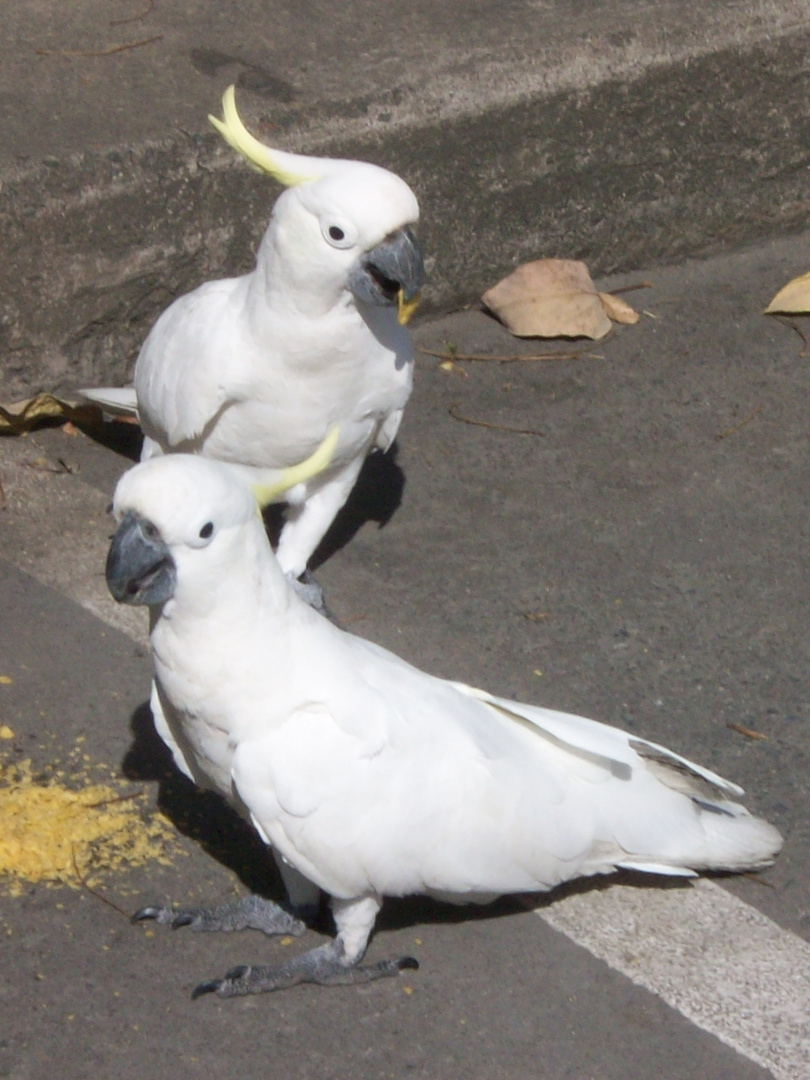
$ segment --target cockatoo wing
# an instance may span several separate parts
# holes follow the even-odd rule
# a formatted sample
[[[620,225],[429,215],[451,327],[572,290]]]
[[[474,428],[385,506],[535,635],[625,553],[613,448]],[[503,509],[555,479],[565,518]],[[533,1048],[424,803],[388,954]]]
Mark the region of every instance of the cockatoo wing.
[[[198,782],[191,767],[177,741],[167,720],[157,682],[153,680],[150,698],[150,707],[156,732],[172,754],[173,760],[180,771],[190,780]]]
[[[160,317],[144,343],[135,368],[135,387],[144,430],[166,450],[186,449],[193,451],[198,448],[194,444],[231,404],[247,399],[251,392],[250,358],[241,347],[244,330],[239,321],[241,279],[226,279],[207,283],[176,301]]]
[[[700,868],[746,866],[779,843],[777,832],[727,798],[740,789],[665,749],[587,719],[520,704],[430,677],[376,646],[347,637],[352,655],[345,690],[296,711],[279,727],[239,746],[234,757],[232,779],[262,832],[295,867],[333,895],[432,893],[468,895],[547,889],[571,877],[628,868],[690,876]]]
[[[392,445],[398,432],[402,420],[404,409],[398,409],[393,411],[388,415],[380,426],[376,439],[376,448],[385,453]]]
[[[453,683],[458,690],[516,719],[533,724],[543,735],[587,756],[602,759],[612,771],[622,772],[621,766],[636,767],[640,757],[660,766],[659,777],[673,787],[688,794],[707,798],[738,797],[744,794],[743,789],[713,772],[654,743],[638,738],[616,728],[590,719],[497,697],[482,690],[458,683]]]
[[[548,888],[569,876],[566,867],[585,860],[593,839],[597,810],[587,799],[588,780],[569,775],[558,759],[572,756],[544,746],[528,726],[494,712],[442,680],[434,679],[373,645],[350,638],[355,668],[327,703],[313,703],[295,711],[282,726],[239,744],[231,766],[235,787],[261,831],[291,864],[333,895],[346,898],[371,892],[393,895],[434,891],[466,896]],[[602,783],[606,768],[575,756],[577,772]]]

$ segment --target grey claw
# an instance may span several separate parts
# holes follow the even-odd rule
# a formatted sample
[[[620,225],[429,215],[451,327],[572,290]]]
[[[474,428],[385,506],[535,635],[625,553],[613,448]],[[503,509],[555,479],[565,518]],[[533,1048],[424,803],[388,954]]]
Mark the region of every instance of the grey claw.
[[[221,997],[243,996],[249,992],[245,978],[252,969],[247,965],[240,965],[227,972],[223,978],[210,980],[197,986],[192,993],[192,1001],[207,993],[215,993]]]
[[[204,995],[210,993],[216,993],[224,980],[215,979],[210,981],[200,984],[193,989],[190,999],[195,1000]]]
[[[171,922],[172,929],[177,929],[184,926],[192,924],[194,921],[194,915],[188,912],[184,912],[177,915]]]
[[[420,965],[416,958],[407,956],[398,959],[395,963],[399,970],[411,969],[412,970],[418,970]]]
[[[167,909],[159,906],[145,906],[134,913],[131,917],[130,922],[134,924],[140,921],[149,919],[153,919],[158,921],[165,920],[165,913]]]

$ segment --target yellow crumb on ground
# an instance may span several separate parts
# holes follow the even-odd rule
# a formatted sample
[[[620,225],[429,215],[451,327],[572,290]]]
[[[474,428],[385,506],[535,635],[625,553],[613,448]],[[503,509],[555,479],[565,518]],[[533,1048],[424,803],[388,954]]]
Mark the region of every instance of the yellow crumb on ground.
[[[14,734],[11,728],[4,724],[0,724],[0,739],[9,740],[14,738]]]
[[[142,865],[153,860],[169,865],[176,834],[169,822],[159,814],[146,810],[142,799],[109,784],[92,784],[87,777],[75,781],[77,787],[71,788],[35,776],[29,759],[11,764],[0,761],[0,868],[0,893],[13,896],[22,894],[26,883],[42,883],[50,886],[65,885],[79,889],[84,884],[97,886],[103,877],[127,867]]]

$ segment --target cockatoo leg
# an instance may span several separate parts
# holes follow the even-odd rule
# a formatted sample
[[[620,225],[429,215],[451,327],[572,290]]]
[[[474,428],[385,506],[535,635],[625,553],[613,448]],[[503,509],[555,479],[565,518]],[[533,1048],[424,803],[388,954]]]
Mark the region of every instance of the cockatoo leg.
[[[290,577],[299,578],[306,570],[309,559],[326,533],[338,512],[346,501],[358,477],[363,460],[362,455],[309,494],[304,504],[288,506],[286,521],[282,529],[276,553],[279,564],[284,572]]]
[[[268,992],[287,988],[307,982],[328,986],[363,983],[398,974],[403,969],[418,969],[418,962],[410,956],[380,961],[371,965],[360,964],[380,903],[377,897],[369,896],[350,901],[332,901],[333,913],[338,931],[335,939],[275,967],[245,965],[234,968],[222,978],[210,980],[197,986],[191,996],[195,999],[207,993],[214,993],[223,998]]]
[[[340,625],[339,621],[334,615],[326,603],[324,590],[314,577],[309,570],[305,570],[298,578],[291,573],[287,575],[289,582],[297,594],[312,608],[336,625]]]
[[[169,925],[174,929],[189,925],[193,931],[235,931],[247,929],[259,930],[268,935],[301,935],[306,928],[305,924],[274,902],[255,895],[249,895],[235,902],[211,909],[176,909],[159,906],[149,906],[142,908],[132,916],[132,921],[153,920],[162,925]]]

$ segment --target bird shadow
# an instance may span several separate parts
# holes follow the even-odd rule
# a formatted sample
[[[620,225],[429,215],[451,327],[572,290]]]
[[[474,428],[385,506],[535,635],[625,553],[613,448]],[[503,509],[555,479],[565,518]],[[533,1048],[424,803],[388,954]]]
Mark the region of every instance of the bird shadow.
[[[397,462],[398,447],[395,441],[387,452],[373,452],[366,458],[354,487],[344,505],[310,559],[310,568],[315,570],[351,541],[355,534],[368,522],[375,522],[381,530],[386,526],[401,504],[406,481],[405,474]]]
[[[157,782],[157,805],[162,814],[170,820],[179,833],[196,843],[210,856],[236,876],[250,892],[281,902],[285,897],[285,891],[274,861],[256,831],[217,793],[202,790],[176,768],[170,752],[156,732],[148,702],[144,702],[133,714],[130,721],[132,742],[123,759],[122,770],[127,779],[142,782]]]
[[[105,420],[100,423],[88,424],[80,423],[76,426],[90,439],[102,447],[137,464],[140,459],[144,436],[140,426],[135,423]]]
[[[346,502],[338,513],[309,561],[309,568],[314,571],[350,542],[357,532],[369,521],[376,522],[379,528],[385,527],[401,504],[406,481],[404,472],[397,462],[398,447],[396,441],[386,453],[373,452],[365,460],[357,480]],[[285,505],[280,503],[266,507],[263,512],[264,523],[272,546],[276,548],[285,520]]]

